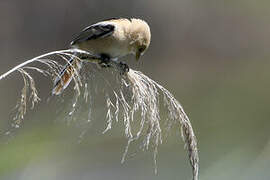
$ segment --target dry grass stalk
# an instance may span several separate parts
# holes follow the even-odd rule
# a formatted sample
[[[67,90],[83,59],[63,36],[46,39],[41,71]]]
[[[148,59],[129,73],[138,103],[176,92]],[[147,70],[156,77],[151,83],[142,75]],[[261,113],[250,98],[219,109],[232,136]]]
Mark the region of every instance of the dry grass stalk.
[[[113,89],[108,81],[104,79],[110,87],[104,95],[106,102],[107,111],[106,115],[107,125],[103,133],[105,133],[112,128],[113,120],[117,122],[122,118],[125,129],[125,135],[128,140],[121,162],[124,162],[128,152],[129,146],[132,142],[142,137],[142,150],[148,150],[153,147],[155,169],[157,174],[157,161],[158,147],[162,142],[162,132],[160,112],[160,102],[163,101],[164,105],[167,109],[168,115],[167,130],[169,131],[173,124],[178,124],[181,131],[182,137],[188,150],[189,158],[193,171],[193,179],[198,180],[199,161],[197,143],[195,135],[188,117],[180,104],[169,91],[142,73],[131,69],[129,72],[116,78],[120,84],[115,83],[118,87]],[[31,101],[33,107],[40,99],[36,88],[34,80],[28,71],[34,70],[46,76],[50,75],[53,79],[58,76],[62,66],[57,60],[56,56],[65,62],[69,62],[69,58],[74,58],[79,61],[86,58],[91,62],[96,63],[99,57],[93,56],[87,52],[75,49],[54,51],[29,60],[15,67],[6,73],[0,76],[0,80],[17,71],[22,75],[24,83],[20,100],[17,105],[18,114],[14,117],[14,126],[18,127],[24,118],[27,108],[27,96]],[[74,68],[75,74],[73,78],[75,83],[75,96],[72,103],[72,107],[68,115],[71,117],[75,116],[76,109],[80,107],[79,100],[81,95],[86,104],[93,95],[88,88],[87,78],[82,78],[83,76]],[[33,66],[28,65],[34,62],[38,62],[46,65],[48,69],[43,69]],[[135,115],[139,116],[138,128],[133,128],[132,124],[135,120]],[[88,111],[88,122],[91,118],[92,112],[90,107]],[[118,72],[117,65],[112,62],[112,68]],[[80,93],[82,88],[84,88],[84,93]]]

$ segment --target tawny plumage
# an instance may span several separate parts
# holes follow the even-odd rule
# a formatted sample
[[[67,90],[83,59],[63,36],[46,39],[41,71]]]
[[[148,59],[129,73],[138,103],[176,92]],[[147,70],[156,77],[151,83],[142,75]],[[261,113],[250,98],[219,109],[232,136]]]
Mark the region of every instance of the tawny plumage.
[[[139,59],[142,54],[146,51],[149,46],[151,38],[150,28],[146,22],[142,20],[133,18],[131,19],[119,18],[121,19],[113,19],[100,22],[92,25],[83,29],[81,33],[71,42],[71,48],[75,48],[86,51],[94,55],[100,56],[102,63],[106,63],[111,60],[116,61],[121,57],[125,56],[129,54],[134,54],[137,60]],[[73,65],[77,72],[81,69],[81,64],[78,60],[71,59],[69,63],[65,67],[60,74],[60,77],[56,78],[54,83],[53,94],[57,95],[61,93],[69,84],[74,74],[74,70],[71,69]],[[129,67],[121,62],[118,63],[123,64],[127,67]]]

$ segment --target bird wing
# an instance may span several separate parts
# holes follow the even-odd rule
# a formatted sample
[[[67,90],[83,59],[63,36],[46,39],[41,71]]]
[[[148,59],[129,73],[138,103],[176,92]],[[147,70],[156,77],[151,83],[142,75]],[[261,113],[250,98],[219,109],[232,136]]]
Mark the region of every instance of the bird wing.
[[[106,37],[110,35],[114,32],[115,28],[116,27],[112,24],[110,23],[100,22],[102,23],[98,23],[85,28],[71,43],[71,45],[75,45],[75,44],[90,40],[96,39],[98,38],[102,38]]]

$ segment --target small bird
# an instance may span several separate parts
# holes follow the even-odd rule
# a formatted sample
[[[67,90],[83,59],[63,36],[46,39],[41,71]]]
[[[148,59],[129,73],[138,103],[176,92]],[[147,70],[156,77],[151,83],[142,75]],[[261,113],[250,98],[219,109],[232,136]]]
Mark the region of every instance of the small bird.
[[[150,44],[151,36],[150,28],[146,22],[140,19],[133,18],[129,19],[123,18],[112,18],[114,19],[105,20],[89,26],[82,30],[82,31],[71,43],[71,48],[74,48],[86,51],[101,58],[98,63],[103,67],[110,67],[109,62],[113,61],[118,63],[126,73],[129,69],[125,63],[117,60],[122,57],[131,54],[135,55],[136,61],[140,58],[148,48]],[[79,71],[82,65],[79,61],[74,58],[71,58],[68,63],[63,69],[58,77],[54,81],[54,87],[52,93],[56,95],[60,95],[68,85],[72,79],[75,71]]]

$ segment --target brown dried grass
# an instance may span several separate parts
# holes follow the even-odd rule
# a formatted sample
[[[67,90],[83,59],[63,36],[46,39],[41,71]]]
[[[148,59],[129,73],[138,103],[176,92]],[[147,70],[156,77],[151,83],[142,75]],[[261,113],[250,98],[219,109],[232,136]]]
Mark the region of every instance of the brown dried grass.
[[[134,141],[139,140],[142,136],[142,149],[147,150],[152,149],[154,155],[155,173],[157,173],[157,162],[158,148],[162,141],[163,130],[169,131],[173,125],[178,125],[181,131],[182,137],[188,152],[190,163],[192,167],[193,176],[193,180],[197,180],[199,172],[199,160],[197,142],[191,123],[182,106],[173,96],[170,92],[159,84],[148,77],[141,72],[130,69],[128,73],[122,75],[118,75],[114,88],[107,82],[110,87],[104,95],[106,102],[107,111],[106,116],[107,126],[103,133],[105,133],[112,128],[114,121],[117,122],[121,119],[123,119],[127,144],[122,157],[122,164],[127,156],[130,144]],[[0,76],[0,80],[8,76],[17,71],[22,75],[24,86],[21,92],[21,96],[17,104],[17,114],[14,118],[13,127],[19,127],[27,111],[27,103],[29,99],[31,103],[31,108],[40,101],[34,79],[29,72],[31,70],[37,71],[45,76],[51,76],[52,80],[58,76],[63,66],[56,60],[56,56],[68,63],[68,58],[75,58],[80,61],[87,58],[89,63],[96,63],[99,57],[91,55],[87,52],[75,49],[64,50],[51,52],[26,61],[15,67],[6,73]],[[79,105],[78,100],[82,95],[86,103],[92,94],[89,92],[87,78],[83,79],[80,73],[74,68],[75,74],[73,78],[75,83],[74,89],[76,93],[73,102],[72,107],[68,115],[72,117]],[[167,108],[166,128],[161,126],[160,108]],[[38,62],[47,66],[47,69],[42,69],[39,67],[29,65],[34,62]],[[132,122],[135,122],[135,114],[139,114],[138,128],[133,128]],[[120,71],[115,62],[111,62],[112,67],[112,71]],[[89,108],[88,118],[91,119],[91,108]],[[80,92],[84,87],[84,93]]]

